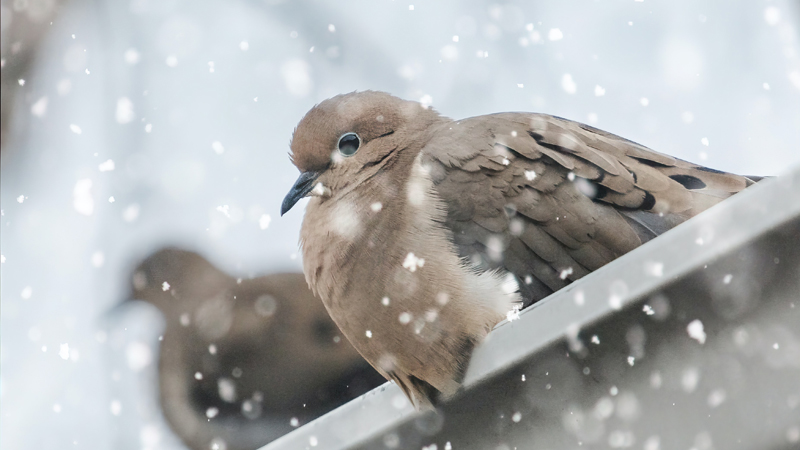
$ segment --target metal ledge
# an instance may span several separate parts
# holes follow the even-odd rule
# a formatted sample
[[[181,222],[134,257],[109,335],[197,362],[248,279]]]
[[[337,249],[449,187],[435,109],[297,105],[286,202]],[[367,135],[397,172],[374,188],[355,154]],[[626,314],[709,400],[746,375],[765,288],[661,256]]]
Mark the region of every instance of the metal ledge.
[[[501,448],[574,448],[588,443],[593,448],[698,448],[788,449],[800,447],[800,172],[799,167],[784,176],[763,181],[523,311],[519,320],[501,323],[473,355],[461,394],[436,412],[416,413],[395,384],[386,384],[267,445],[262,450],[292,449],[415,448],[436,445],[430,449]]]

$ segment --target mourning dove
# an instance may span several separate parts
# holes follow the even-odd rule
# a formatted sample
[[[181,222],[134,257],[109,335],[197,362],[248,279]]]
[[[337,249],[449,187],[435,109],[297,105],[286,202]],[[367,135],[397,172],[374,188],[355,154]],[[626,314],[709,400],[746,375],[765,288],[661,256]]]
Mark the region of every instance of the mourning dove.
[[[515,305],[526,305],[543,298],[752,184],[755,180],[714,170],[658,153],[636,143],[586,125],[545,114],[500,113],[453,121],[418,103],[403,100],[381,92],[367,91],[335,96],[312,108],[295,128],[291,144],[291,159],[301,174],[282,204],[282,215],[303,197],[310,196],[300,235],[306,280],[350,342],[381,374],[397,383],[418,409],[455,394],[473,349]]]
[[[223,448],[241,450],[258,448],[292,429],[291,418],[303,424],[380,384],[381,378],[340,335],[323,307],[308,289],[301,273],[277,273],[251,279],[237,280],[220,271],[198,254],[176,249],[164,249],[148,257],[134,272],[132,297],[153,304],[162,312],[166,323],[160,346],[159,369],[159,391],[164,415],[176,433],[193,449]]]

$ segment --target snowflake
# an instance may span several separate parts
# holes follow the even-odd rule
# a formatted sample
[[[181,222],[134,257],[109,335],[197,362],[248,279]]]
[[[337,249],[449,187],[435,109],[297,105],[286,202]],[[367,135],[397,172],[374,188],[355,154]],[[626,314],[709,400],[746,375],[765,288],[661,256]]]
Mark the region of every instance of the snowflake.
[[[561,84],[564,91],[570,94],[576,94],[577,86],[571,75],[567,73],[562,76]]]
[[[507,317],[506,317],[509,322],[520,319],[520,313],[521,305],[517,304],[513,306],[511,310],[507,312]]]
[[[216,141],[212,142],[211,147],[214,152],[219,155],[223,154],[225,150],[224,146],[219,141]]]
[[[595,95],[599,97],[602,96],[604,96],[606,91],[605,88],[602,87],[598,85],[596,85],[594,91]]]
[[[64,360],[68,360],[70,355],[70,351],[68,343],[63,343],[65,344],[60,344],[59,356]]]
[[[109,159],[108,160],[98,165],[98,170],[101,172],[113,171],[115,168],[115,164],[113,160]]]
[[[141,57],[140,53],[135,49],[133,48],[129,48],[124,54],[124,59],[127,64],[133,65],[139,62]]]
[[[417,268],[421,268],[425,265],[425,260],[416,256],[412,251],[406,257],[402,265],[403,267],[407,269],[411,272],[416,272]]]
[[[398,319],[400,323],[405,325],[406,324],[410,323],[413,317],[409,312],[404,312],[399,315]]]
[[[704,344],[706,340],[707,336],[704,330],[704,324],[698,319],[694,319],[687,327],[687,332],[691,338],[697,340],[699,343]]]
[[[654,277],[663,277],[663,272],[664,264],[660,262],[649,261],[645,263],[644,269],[647,274]]]
[[[135,117],[134,109],[132,101],[126,97],[122,97],[118,99],[116,107],[115,116],[117,123],[121,124],[125,124],[131,122]]]
[[[267,229],[271,221],[271,217],[267,214],[263,214],[259,219],[259,225],[260,229],[264,230]]]
[[[35,116],[40,118],[44,116],[47,110],[48,103],[48,99],[45,95],[35,102],[31,107],[31,113]]]
[[[229,218],[231,217],[229,212],[230,208],[229,205],[222,205],[216,207],[216,210],[220,212],[224,215]]]

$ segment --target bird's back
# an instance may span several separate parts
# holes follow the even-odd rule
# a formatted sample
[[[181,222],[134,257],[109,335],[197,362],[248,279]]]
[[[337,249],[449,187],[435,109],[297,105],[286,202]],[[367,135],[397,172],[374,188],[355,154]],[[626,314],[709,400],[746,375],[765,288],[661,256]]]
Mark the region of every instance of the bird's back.
[[[525,113],[502,113],[450,122],[439,127],[423,150],[423,163],[429,170],[438,194],[447,206],[446,226],[451,230],[460,255],[476,266],[484,268],[504,267],[517,276],[526,305],[542,298],[674,227],[753,183],[752,179],[707,168],[653,151],[639,144],[589,126],[553,116]]]

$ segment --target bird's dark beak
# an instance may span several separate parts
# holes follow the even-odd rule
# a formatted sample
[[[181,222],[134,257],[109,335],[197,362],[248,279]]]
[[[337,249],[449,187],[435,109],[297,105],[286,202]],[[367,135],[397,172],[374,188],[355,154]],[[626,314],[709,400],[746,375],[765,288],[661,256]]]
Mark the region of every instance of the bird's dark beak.
[[[309,171],[301,173],[301,174],[284,199],[281,208],[281,216],[287,212],[302,198],[307,196],[312,191],[315,186],[315,182],[320,175],[320,172]]]

